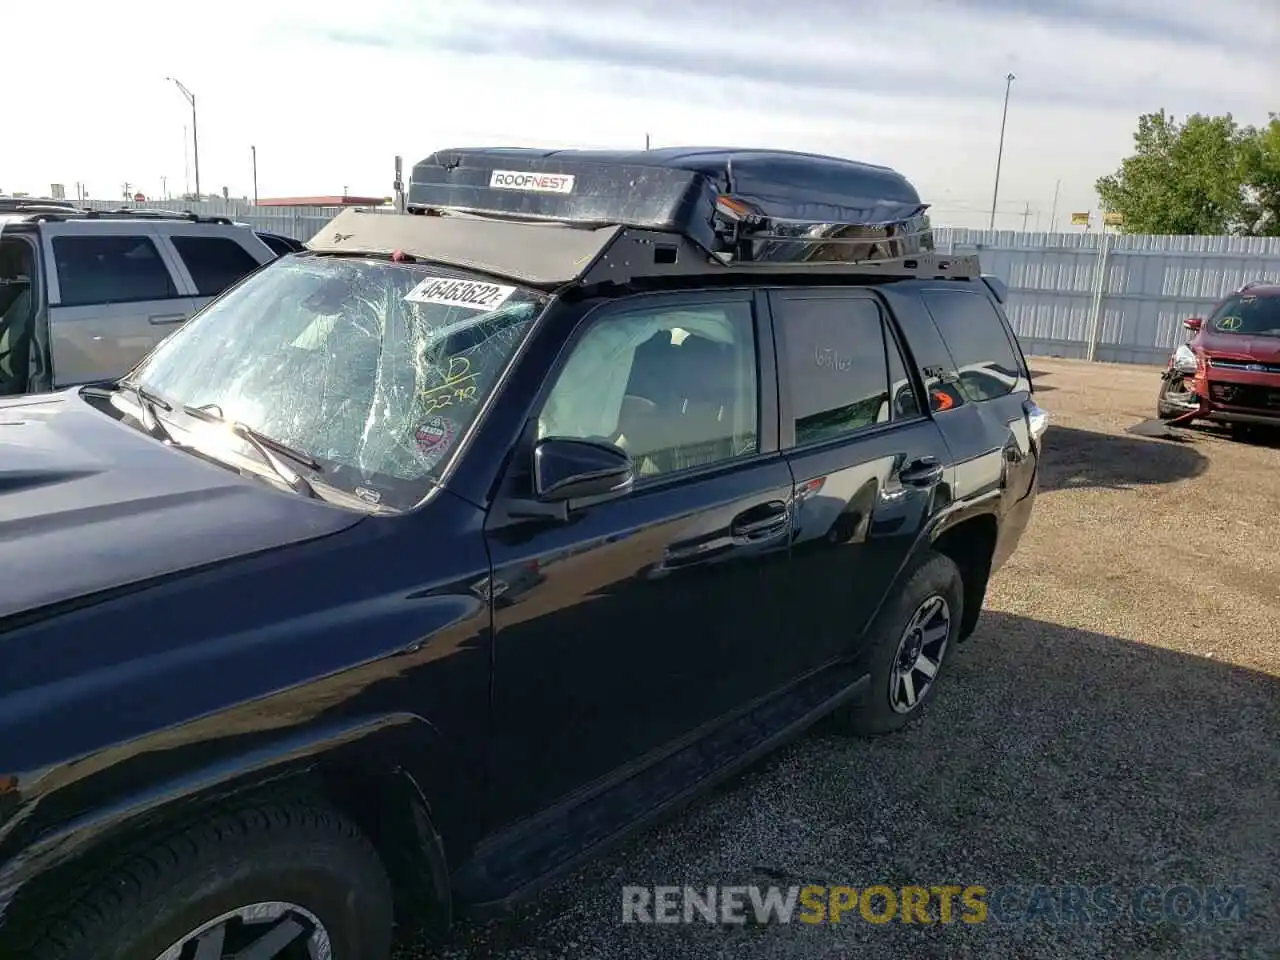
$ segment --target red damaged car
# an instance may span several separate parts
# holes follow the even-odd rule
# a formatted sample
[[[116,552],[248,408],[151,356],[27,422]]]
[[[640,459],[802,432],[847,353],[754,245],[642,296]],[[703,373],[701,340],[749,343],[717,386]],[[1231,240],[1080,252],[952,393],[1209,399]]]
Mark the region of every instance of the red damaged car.
[[[1175,350],[1163,375],[1157,403],[1158,416],[1172,425],[1184,426],[1198,420],[1224,423],[1238,429],[1256,425],[1280,426],[1280,284],[1251,283],[1221,301],[1207,319],[1189,318],[1183,324],[1194,336]]]

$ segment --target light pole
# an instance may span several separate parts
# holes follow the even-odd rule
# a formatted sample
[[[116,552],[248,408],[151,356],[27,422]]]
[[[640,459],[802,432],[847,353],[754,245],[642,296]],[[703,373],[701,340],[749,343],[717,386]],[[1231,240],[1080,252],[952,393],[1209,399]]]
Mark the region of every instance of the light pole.
[[[258,206],[257,164],[256,166],[256,145],[251,145],[253,180],[253,188],[254,206]]]
[[[994,230],[994,225],[997,203],[1007,116],[1011,87],[1012,82],[1017,78],[1012,72],[1006,75],[1006,88],[999,141],[992,206],[991,211],[989,229]]]
[[[178,80],[172,77],[165,78],[174,83],[191,107],[192,115],[192,136],[194,160],[195,191],[197,200],[201,198],[198,147],[198,138],[196,104],[195,96]]]

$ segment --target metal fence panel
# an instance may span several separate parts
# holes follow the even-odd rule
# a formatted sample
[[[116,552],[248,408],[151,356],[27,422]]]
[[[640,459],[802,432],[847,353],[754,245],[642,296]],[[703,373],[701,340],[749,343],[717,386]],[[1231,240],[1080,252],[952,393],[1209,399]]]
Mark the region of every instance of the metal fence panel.
[[[1098,233],[1050,234],[939,228],[934,231],[938,250],[953,253],[979,253],[985,271],[1001,277],[1011,289],[1006,311],[1027,353],[1131,363],[1164,363],[1170,351],[1183,340],[1182,319],[1207,312],[1218,299],[1250,280],[1280,282],[1280,238],[1102,235]]]

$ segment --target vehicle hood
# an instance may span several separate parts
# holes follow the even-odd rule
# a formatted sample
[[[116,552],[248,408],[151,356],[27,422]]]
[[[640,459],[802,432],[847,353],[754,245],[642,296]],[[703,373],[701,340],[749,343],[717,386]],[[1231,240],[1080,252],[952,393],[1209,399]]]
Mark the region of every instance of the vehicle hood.
[[[1207,332],[1200,335],[1198,346],[1210,357],[1236,358],[1270,364],[1280,363],[1280,336],[1265,336],[1242,334],[1226,334]]]
[[[0,572],[0,630],[6,616],[214,562],[319,537],[351,527],[365,515],[285,492],[165,445],[91,407],[74,389],[58,393],[0,400]]]

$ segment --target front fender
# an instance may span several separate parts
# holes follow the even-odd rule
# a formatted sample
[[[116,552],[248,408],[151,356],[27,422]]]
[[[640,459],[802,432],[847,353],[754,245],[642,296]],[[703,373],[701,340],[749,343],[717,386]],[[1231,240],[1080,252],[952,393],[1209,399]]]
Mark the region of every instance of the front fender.
[[[419,792],[431,820],[458,815],[457,778],[461,775],[440,732],[420,716],[404,713],[316,724],[279,733],[269,741],[169,775],[141,782],[122,775],[121,767],[108,767],[24,804],[0,831],[0,922],[9,904],[29,882],[79,863],[101,849],[123,849],[145,839],[149,826],[195,819],[204,810],[242,794],[304,780],[317,785],[327,776],[358,775],[363,772],[382,780],[404,774]]]

